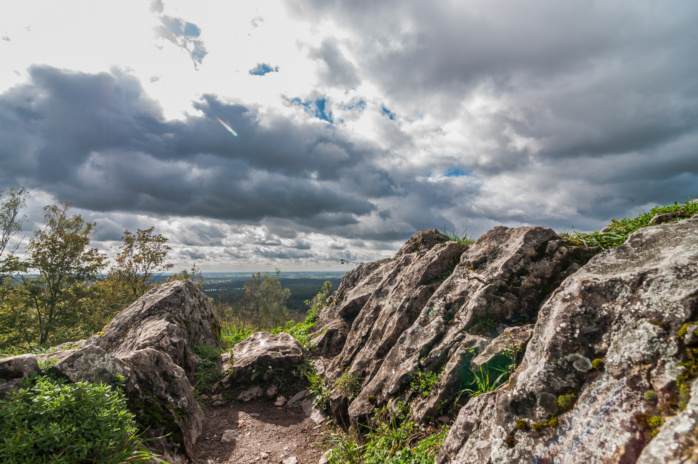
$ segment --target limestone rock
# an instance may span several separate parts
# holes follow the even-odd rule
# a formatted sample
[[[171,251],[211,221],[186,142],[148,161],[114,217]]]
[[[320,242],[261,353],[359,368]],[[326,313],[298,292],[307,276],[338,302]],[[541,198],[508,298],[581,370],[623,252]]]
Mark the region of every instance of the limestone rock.
[[[286,403],[286,399],[285,397],[280,395],[281,396],[278,396],[274,404],[277,407],[282,407]]]
[[[239,429],[230,429],[224,431],[221,437],[221,442],[224,443],[230,443],[235,441],[239,433]]]
[[[641,417],[663,414],[658,408],[671,402],[676,396],[676,379],[685,369],[678,367],[689,355],[677,333],[682,325],[695,319],[698,308],[698,217],[688,220],[641,229],[630,236],[624,245],[600,254],[562,283],[542,306],[522,363],[508,385],[495,392],[472,399],[462,408],[436,462],[490,462],[494,464],[534,462],[597,463],[631,463],[641,458],[647,462],[691,462],[678,459],[678,449],[694,454],[696,427],[694,413],[688,410],[667,422],[657,445],[653,444]],[[545,424],[540,431],[516,429],[516,420]],[[659,404],[644,401],[643,393],[651,389],[658,393]],[[672,440],[680,445],[664,451],[658,449]],[[603,360],[604,367],[599,370],[592,368],[594,359]]]
[[[148,348],[130,353],[120,359],[131,369],[135,379],[135,387],[126,389],[127,403],[129,408],[135,415],[139,423],[148,429],[143,435],[148,438],[159,437],[169,434],[166,438],[150,441],[147,444],[163,453],[166,461],[171,462],[182,459],[178,456],[185,454],[189,459],[193,459],[193,451],[194,445],[203,428],[204,414],[194,396],[192,387],[183,369],[172,361],[168,354],[156,350]]]
[[[20,388],[21,381],[31,375],[40,373],[37,356],[32,354],[22,355],[4,358],[0,359],[0,399],[4,398],[8,394],[16,389]]]
[[[533,325],[510,327],[504,330],[504,332],[489,343],[486,348],[471,361],[471,366],[474,368],[491,363],[496,363],[498,357],[502,357],[506,358],[504,362],[508,362],[511,355],[514,355],[523,351],[533,331]]]
[[[281,460],[281,464],[298,464],[299,461],[298,461],[297,457],[293,456],[285,459],[282,461]]]
[[[260,387],[253,387],[242,392],[237,398],[238,401],[247,402],[259,398],[263,395],[263,389]]]
[[[131,369],[122,361],[110,355],[100,348],[94,345],[90,345],[78,350],[74,350],[68,351],[66,356],[59,360],[50,370],[66,377],[73,383],[84,381],[96,383],[118,384],[125,381],[134,382],[131,373]]]
[[[297,403],[298,403],[306,397],[308,392],[307,390],[303,390],[292,396],[288,402],[288,406],[292,406]]]
[[[257,369],[289,369],[302,360],[303,354],[301,345],[289,334],[281,333],[274,335],[264,332],[256,332],[245,340],[236,344],[233,348],[233,365],[230,376],[235,382],[249,382]]]
[[[330,407],[340,423],[350,422],[356,427],[378,407],[385,405],[408,387],[416,374],[440,373],[438,382],[426,398],[418,398],[413,404],[413,419],[421,421],[429,416],[436,417],[442,404],[472,381],[471,360],[495,338],[509,327],[535,321],[540,305],[566,276],[577,271],[587,258],[588,250],[569,246],[552,230],[544,227],[522,227],[515,229],[497,227],[482,236],[475,244],[468,246],[451,241],[437,244],[426,250],[407,246],[391,261],[377,268],[372,279],[380,281],[353,323],[342,352],[331,362],[328,377],[335,380],[341,375],[350,375],[362,380],[362,389],[355,399],[335,391],[330,398]]]
[[[691,398],[685,409],[675,416],[667,420],[657,435],[642,451],[636,464],[681,464],[698,462],[698,382],[694,382],[691,391]]]
[[[220,326],[212,311],[207,298],[191,281],[175,281],[155,287],[117,315],[104,329],[102,334],[91,337],[85,344],[99,346],[113,356],[118,358],[140,349],[151,348],[168,354],[174,363],[182,367],[191,380],[196,369],[198,358],[192,351],[192,347],[198,344],[217,345],[220,335]]]

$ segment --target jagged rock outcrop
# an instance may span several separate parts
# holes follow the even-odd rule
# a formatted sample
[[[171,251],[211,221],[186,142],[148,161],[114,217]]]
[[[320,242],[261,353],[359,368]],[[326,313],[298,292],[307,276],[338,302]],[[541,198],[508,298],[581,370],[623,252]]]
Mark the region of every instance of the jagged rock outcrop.
[[[408,400],[410,381],[421,373],[441,373],[437,384],[426,398],[414,398],[413,417],[418,420],[437,415],[443,403],[472,381],[471,359],[509,326],[525,324],[534,321],[541,303],[567,275],[577,270],[590,256],[587,249],[567,246],[553,230],[541,227],[525,227],[514,229],[496,227],[470,246],[450,241],[435,230],[419,232],[405,244],[392,260],[375,268],[352,288],[346,290],[347,294],[368,295],[351,327],[342,351],[331,363],[329,377],[335,379],[343,375],[361,379],[362,387],[355,400],[349,392],[336,389],[329,400],[335,416],[342,422],[357,426],[377,408],[397,398]]]
[[[681,412],[691,391],[690,384],[698,373],[696,353],[686,345],[681,326],[698,319],[698,216],[685,221],[644,228],[631,235],[624,245],[600,254],[562,283],[540,309],[537,322],[522,363],[505,388],[474,398],[462,409],[444,444],[437,463],[485,463],[620,463],[691,462],[696,453],[696,418],[691,399],[686,410]],[[679,413],[660,428],[664,418]]]
[[[98,346],[117,358],[140,349],[151,348],[167,353],[174,362],[183,368],[191,381],[199,359],[191,350],[196,344],[217,345],[220,337],[220,326],[212,311],[206,296],[196,288],[193,282],[184,280],[173,282],[155,287],[113,318],[101,333],[90,338],[85,344]]]

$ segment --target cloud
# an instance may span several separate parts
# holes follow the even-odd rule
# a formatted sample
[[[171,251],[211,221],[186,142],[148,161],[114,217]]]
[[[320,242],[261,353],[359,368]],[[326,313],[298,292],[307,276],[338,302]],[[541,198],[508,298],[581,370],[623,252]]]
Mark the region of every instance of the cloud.
[[[0,103],[0,182],[11,186],[15,179],[24,179],[24,185],[73,201],[75,206],[95,211],[126,211],[179,216],[197,216],[236,221],[259,222],[266,218],[280,218],[324,228],[341,227],[371,213],[376,208],[357,185],[370,178],[375,192],[390,193],[390,178],[370,162],[379,152],[369,144],[350,140],[341,130],[315,122],[295,122],[280,116],[261,116],[256,109],[222,102],[214,95],[206,95],[194,105],[203,114],[180,121],[165,121],[157,104],[149,99],[136,79],[120,72],[89,74],[63,71],[54,68],[37,66],[30,69],[31,82],[14,88],[3,94]],[[224,118],[241,135],[236,138],[220,127],[214,117]]]
[[[275,65],[275,67],[265,63],[259,63],[253,69],[249,70],[249,75],[262,76],[266,74],[279,71],[279,67]]]
[[[318,60],[324,65],[320,68],[319,77],[323,84],[332,87],[339,87],[347,89],[352,89],[356,87],[360,84],[360,80],[354,67],[345,57],[339,48],[336,40],[331,39],[327,39],[322,42],[319,48],[313,49],[310,54],[310,57]]]
[[[201,64],[204,58],[208,53],[203,41],[199,39],[202,30],[196,25],[179,18],[172,17],[162,14],[163,8],[162,2],[153,2],[153,11],[158,14],[161,24],[157,29],[158,36],[171,42],[188,53],[194,63],[195,67]]]

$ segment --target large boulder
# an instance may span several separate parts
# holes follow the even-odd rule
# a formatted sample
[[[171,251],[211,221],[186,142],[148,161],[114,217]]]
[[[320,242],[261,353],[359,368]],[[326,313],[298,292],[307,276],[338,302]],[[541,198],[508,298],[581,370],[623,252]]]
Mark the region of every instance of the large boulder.
[[[290,334],[282,333],[274,335],[264,332],[258,332],[253,334],[248,338],[238,343],[233,347],[232,364],[229,376],[236,384],[249,383],[255,374],[268,369],[279,370],[288,370],[301,361],[303,357],[302,347]],[[224,383],[229,382],[224,378]]]
[[[507,386],[495,392],[475,398],[462,408],[442,448],[437,463],[460,463],[483,462],[496,463],[553,462],[577,463],[690,462],[696,451],[696,417],[690,409],[680,412],[687,405],[693,379],[698,375],[695,352],[684,344],[685,325],[698,319],[698,217],[680,222],[645,228],[631,235],[623,246],[601,253],[562,283],[542,306],[522,363]],[[662,421],[678,413],[664,425],[661,430]]]
[[[96,345],[117,358],[126,356],[131,352],[147,348],[155,349],[168,354],[174,363],[182,367],[191,381],[199,359],[191,350],[196,344],[217,345],[220,338],[220,326],[212,311],[207,298],[190,280],[171,282],[155,287],[117,315],[100,333],[87,340],[86,345]]]

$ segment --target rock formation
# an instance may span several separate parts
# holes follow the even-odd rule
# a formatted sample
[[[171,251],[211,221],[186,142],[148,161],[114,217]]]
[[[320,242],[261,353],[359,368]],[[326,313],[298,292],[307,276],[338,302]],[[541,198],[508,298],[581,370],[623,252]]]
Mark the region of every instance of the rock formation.
[[[347,274],[319,317],[315,340],[317,353],[335,354],[326,375],[338,385],[354,385],[353,389],[335,388],[328,402],[337,422],[360,429],[378,408],[396,401],[410,401],[413,420],[422,421],[437,417],[473,381],[474,369],[520,364],[503,388],[471,398],[461,409],[438,458],[438,463],[625,463],[694,462],[698,452],[695,380],[698,368],[698,217],[681,221],[651,226],[634,233],[623,246],[597,254],[599,250],[572,246],[546,227],[494,228],[470,246],[449,241],[435,230],[418,232],[393,259],[364,264]],[[429,391],[415,392],[413,380],[426,373],[439,378]]]
[[[16,381],[32,373],[39,373],[38,358],[58,360],[50,369],[57,375],[61,375],[73,382],[84,381],[121,385],[126,395],[128,406],[145,432],[144,437],[158,439],[149,441],[148,445],[156,450],[171,464],[187,462],[193,458],[193,447],[202,429],[204,415],[194,396],[193,388],[188,377],[193,375],[198,359],[191,348],[200,343],[215,345],[220,336],[220,329],[206,298],[191,281],[175,281],[154,288],[116,316],[101,333],[87,340],[56,348],[70,348],[47,355],[24,355],[0,360],[0,379],[14,379],[5,384],[5,390],[15,386]]]

